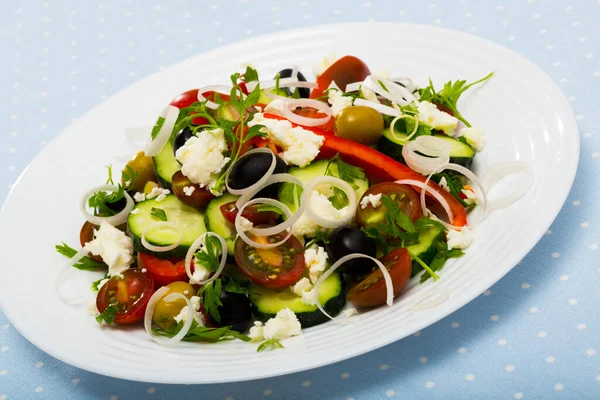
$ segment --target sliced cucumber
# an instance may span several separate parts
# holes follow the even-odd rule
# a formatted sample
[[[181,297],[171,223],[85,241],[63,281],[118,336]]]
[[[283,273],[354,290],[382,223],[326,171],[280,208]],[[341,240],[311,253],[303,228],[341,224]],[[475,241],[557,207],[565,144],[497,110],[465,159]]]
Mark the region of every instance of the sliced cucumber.
[[[129,235],[132,237],[134,250],[148,253],[152,253],[161,258],[168,258],[173,257],[180,258],[184,258],[188,250],[194,241],[202,234],[206,231],[204,220],[204,213],[183,203],[174,195],[168,195],[164,200],[158,201],[155,199],[147,200],[136,204],[135,208],[129,216],[127,223]],[[152,208],[162,209],[164,211],[168,221],[175,223],[178,227],[182,229],[184,235],[181,243],[178,247],[170,251],[155,253],[143,247],[141,240],[142,234],[147,227],[152,224],[162,220],[152,215]],[[167,227],[154,229],[148,232],[145,237],[149,243],[158,246],[166,246],[175,243],[179,236],[178,232],[172,229]]]
[[[435,136],[447,142],[450,146],[450,162],[469,167],[471,164],[475,155],[475,151],[471,146],[456,139],[442,134],[440,135],[436,134]],[[403,143],[400,139],[407,137],[407,134],[396,132],[395,136],[392,135],[389,128],[384,130],[381,137],[378,142],[377,147],[379,151],[400,162],[404,162],[402,154]]]
[[[161,183],[161,186],[170,190],[172,189],[171,184],[172,176],[181,169],[181,164],[175,159],[173,144],[168,140],[161,152],[157,156],[153,157],[156,175]]]
[[[260,92],[260,96],[257,102],[257,103],[262,104],[268,104],[274,100],[272,97],[268,96],[265,90],[261,90]],[[277,90],[276,89],[272,89],[271,88],[270,93],[281,96],[285,97],[289,97],[289,95],[287,91],[286,91],[282,88],[281,88]]]
[[[235,238],[236,232],[234,225],[227,221],[220,210],[221,205],[232,202],[237,200],[239,196],[236,196],[229,193],[226,193],[220,197],[215,198],[208,203],[205,213],[206,213],[205,221],[207,229],[218,234],[224,238],[227,239],[231,237]],[[228,249],[228,255],[234,255],[234,240],[226,240]]]
[[[288,168],[288,172],[296,177],[305,185],[314,178],[324,176],[330,160],[315,160],[304,168],[296,167]],[[298,209],[300,196],[302,195],[302,189],[296,185],[291,183],[285,183],[281,185],[278,194],[279,201],[288,206],[293,213]],[[354,183],[359,187],[356,190],[357,198],[360,199],[364,193],[369,189],[369,182],[366,177],[362,180],[355,180]],[[337,165],[333,162],[330,165],[330,171],[332,176],[338,177]]]
[[[320,311],[316,305],[313,306],[305,304],[300,297],[295,294],[288,288],[281,290],[275,290],[252,284],[251,289],[250,300],[253,307],[253,314],[260,320],[265,321],[276,316],[277,312],[284,308],[288,308],[295,313],[303,328],[320,324],[329,320],[327,316]],[[345,283],[339,273],[335,272],[325,279],[319,288],[319,300],[328,314],[335,316],[341,311],[346,302]]]
[[[424,230],[419,233],[419,243],[411,246],[407,246],[407,250],[421,259],[424,263],[429,264],[434,258],[438,251],[434,245],[434,244],[440,237],[444,235],[443,231],[439,228],[435,227],[430,227]],[[413,261],[411,277],[423,270],[422,266],[414,260]]]

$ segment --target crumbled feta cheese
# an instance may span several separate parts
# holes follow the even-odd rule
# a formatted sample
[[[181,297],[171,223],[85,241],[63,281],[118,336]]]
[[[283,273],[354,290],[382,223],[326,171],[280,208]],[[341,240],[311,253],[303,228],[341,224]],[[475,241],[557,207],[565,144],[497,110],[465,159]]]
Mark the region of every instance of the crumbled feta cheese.
[[[200,307],[200,296],[193,296],[189,299],[192,306],[193,317],[196,322],[199,326],[205,326],[205,320],[203,314],[199,311]],[[178,324],[181,321],[186,322],[188,317],[189,311],[187,304],[180,310],[179,314],[173,317]]]
[[[140,192],[138,192],[134,194],[134,200],[137,202],[141,202],[145,200],[145,194]]]
[[[320,276],[325,270],[327,266],[328,255],[323,247],[319,246],[312,246],[306,250],[304,255],[306,267],[309,269],[309,276],[312,283],[316,284]]]
[[[187,186],[183,188],[183,190],[184,194],[189,197],[189,196],[193,196],[192,195],[195,190],[195,187],[193,186]]]
[[[467,227],[463,227],[460,231],[458,230],[449,230],[447,234],[447,241],[448,249],[453,249],[455,248],[460,249],[464,249],[468,247],[472,242],[472,234],[471,230]]]
[[[182,146],[177,151],[175,157],[182,165],[182,173],[192,182],[197,184],[202,188],[207,187],[213,195],[220,196],[223,191],[216,191],[214,187],[218,178],[220,173],[230,160],[230,157],[225,157],[223,153],[229,149],[226,142],[223,129],[218,128],[213,130],[205,130],[192,137]]]
[[[151,191],[151,192],[144,197],[147,199],[151,199],[156,198],[156,201],[160,202],[161,201],[165,199],[167,195],[171,193],[170,190],[161,188],[159,187],[154,187]]]
[[[262,322],[260,321],[254,321],[254,326],[250,328],[248,336],[254,341],[260,341],[264,340],[264,326]]]
[[[283,151],[280,155],[286,163],[304,167],[314,160],[319,153],[321,147],[325,138],[301,127],[293,127],[290,121],[265,118],[262,113],[256,113],[253,119],[248,124],[248,126],[261,125],[265,126],[262,130],[268,134],[269,140],[276,145],[281,147]]]
[[[476,195],[472,190],[466,189],[462,189],[461,191],[466,197],[466,199],[464,199],[465,203],[469,205],[474,205],[478,204],[479,200]]]
[[[318,224],[313,221],[304,213],[300,217],[292,227],[293,234],[297,237],[313,237],[317,234],[315,233],[321,229],[321,228]]]
[[[306,277],[302,277],[297,283],[292,286],[290,286],[290,290],[295,294],[302,297],[302,293],[306,291],[310,290],[314,287],[313,286],[309,279],[306,278]]]
[[[266,113],[283,116],[287,105],[286,101],[282,99],[277,99],[272,100],[266,107],[265,106],[264,113]]]
[[[104,262],[108,265],[109,269],[108,274],[111,276],[118,275],[127,269],[133,261],[133,245],[131,239],[123,232],[104,221],[101,224],[99,230],[95,231],[93,240],[84,245],[92,254],[101,256]]]
[[[135,215],[140,213],[141,211],[141,209],[135,208],[137,209],[133,209],[131,212],[132,215]]]
[[[460,134],[464,137],[469,145],[470,145],[478,152],[482,151],[485,145],[485,135],[482,129],[478,128],[471,127],[467,127],[460,130]]]
[[[381,204],[381,198],[382,194],[381,193],[373,195],[372,193],[362,198],[360,203],[361,209],[365,209],[369,204],[374,208],[378,208]]]
[[[148,272],[147,271],[147,269],[146,268],[142,268],[141,272],[144,273]]]
[[[201,282],[209,278],[213,273],[214,272],[210,270],[205,267],[205,266],[201,264],[194,258],[194,272],[192,273],[192,277],[190,278],[189,283],[193,285]]]
[[[296,316],[289,308],[284,308],[277,313],[276,317],[269,319],[265,324],[263,330],[263,336],[265,340],[276,339],[285,339],[290,337],[299,335],[302,333],[301,329],[301,325]]]
[[[445,112],[439,110],[435,104],[425,101],[419,103],[418,107],[419,121],[431,127],[431,128],[443,131],[446,135],[453,136],[455,135],[455,130],[458,123],[458,119]]]
[[[338,58],[335,54],[331,54],[328,56],[323,57],[320,61],[313,64],[312,66],[312,70],[315,77],[317,77],[321,74],[334,63],[338,60]]]
[[[311,194],[309,201],[313,210],[322,218],[330,220],[342,220],[350,210],[348,206],[346,206],[338,210],[333,205],[326,195],[315,189]],[[292,227],[293,234],[296,236],[309,237],[313,237],[318,230],[327,230],[313,221],[304,213]]]
[[[353,98],[349,96],[344,96],[343,93],[339,90],[334,89],[330,89],[328,93],[328,101],[331,105],[332,114],[335,116],[345,109],[353,105]]]
[[[189,294],[189,290],[187,289],[186,288],[183,292],[184,296],[185,295]]]
[[[359,90],[362,97],[366,100],[374,102],[379,103],[379,100],[376,93],[370,89],[363,85],[360,85],[360,90]]]
[[[251,230],[254,226],[252,222],[246,218],[242,216],[240,218],[240,226],[244,232]]]
[[[439,182],[439,186],[448,192],[450,192],[450,189],[448,185],[447,181],[445,177],[442,177]]]
[[[353,316],[358,314],[358,310],[355,308],[349,308],[344,310],[343,309],[343,313],[346,318],[349,318]]]
[[[302,292],[302,302],[305,304],[313,306],[317,304],[318,296],[318,294],[315,288],[314,288],[307,291]]]
[[[124,188],[129,188],[131,186],[132,182],[132,180],[128,180],[124,182]]]

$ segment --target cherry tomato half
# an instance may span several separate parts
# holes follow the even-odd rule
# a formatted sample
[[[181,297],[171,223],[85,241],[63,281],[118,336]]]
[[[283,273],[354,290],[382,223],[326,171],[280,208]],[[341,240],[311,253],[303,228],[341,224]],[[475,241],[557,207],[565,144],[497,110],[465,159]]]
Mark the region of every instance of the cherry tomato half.
[[[371,73],[367,65],[359,59],[353,56],[344,56],[327,68],[317,79],[318,87],[312,90],[310,98],[317,98],[323,95],[324,91],[328,88],[333,80],[341,90],[345,91],[347,84],[362,81]]]
[[[133,269],[122,272],[122,276],[117,275],[113,277],[101,287],[97,295],[96,304],[98,310],[102,313],[112,304],[116,304],[117,310],[115,315],[114,322],[118,324],[131,324],[139,321],[143,319],[147,303],[154,291],[154,282],[148,275]]]
[[[294,251],[301,249],[302,245],[296,237],[292,235],[285,243],[275,248],[269,249],[261,249],[250,246],[240,238],[238,237],[235,243],[235,249],[234,253],[237,266],[251,281],[262,286],[275,289],[287,287],[291,285],[297,281],[305,268],[304,253],[300,252],[295,253]],[[269,237],[259,237],[247,232],[247,234],[250,238],[259,243],[273,243],[282,240],[287,233],[283,232]]]
[[[80,232],[80,243],[83,248],[86,244],[94,239],[94,230],[99,228],[97,226],[87,221],[82,225]],[[99,262],[103,262],[103,259],[99,256],[89,253],[87,256]]]
[[[176,324],[174,317],[178,315],[182,308],[186,306],[186,303],[184,299],[179,299],[169,302],[165,302],[163,299],[167,296],[174,293],[178,293],[183,295],[189,299],[196,294],[196,290],[188,283],[181,281],[176,281],[167,285],[167,290],[161,298],[157,301],[153,314],[153,321],[164,329],[170,328]]]
[[[364,278],[350,287],[348,294],[348,300],[355,305],[359,307],[375,307],[385,304],[387,299],[386,284],[380,269],[376,268]],[[379,259],[384,265],[388,271],[392,280],[394,297],[398,296],[402,291],[406,285],[410,277],[412,269],[412,264],[410,256],[408,252],[405,248],[397,248],[387,254]]]
[[[212,200],[215,196],[209,191],[201,187],[197,184],[192,183],[180,170],[175,173],[172,177],[172,188],[173,192],[180,201],[189,206],[197,208],[205,208],[210,200]],[[184,188],[194,187],[194,189],[189,196],[185,193]],[[189,192],[190,189],[185,189]]]
[[[410,186],[397,184],[392,182],[386,182],[377,184],[372,186],[366,191],[361,199],[367,196],[380,194],[388,196],[398,204],[402,212],[409,216],[414,223],[421,215],[421,208],[419,198],[415,191]],[[385,216],[387,212],[387,208],[382,204],[375,209],[370,203],[363,209],[361,205],[357,208],[356,221],[360,227],[375,226],[379,223],[385,223]]]
[[[242,213],[242,217],[246,218],[256,226],[259,225],[273,225],[277,220],[279,216],[275,211],[259,211],[259,204],[247,206]],[[220,206],[220,210],[224,218],[228,221],[233,224],[235,223],[235,219],[238,213],[238,209],[235,202],[230,202]]]
[[[151,277],[155,283],[157,287],[167,285],[173,282],[187,280],[187,274],[185,268],[185,264],[184,260],[175,260],[161,259],[148,253],[138,252],[138,267],[141,271],[145,267],[147,275]]]

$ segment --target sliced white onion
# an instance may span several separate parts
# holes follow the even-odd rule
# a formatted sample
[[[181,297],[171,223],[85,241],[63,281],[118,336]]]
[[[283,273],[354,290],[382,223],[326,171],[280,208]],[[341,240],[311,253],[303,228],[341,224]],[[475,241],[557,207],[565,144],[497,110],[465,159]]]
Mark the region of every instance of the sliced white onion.
[[[298,79],[298,75],[299,69],[297,65],[295,65],[292,70],[291,76],[290,77]]]
[[[149,139],[145,147],[145,155],[153,157],[159,154],[169,139],[174,128],[180,112],[179,108],[169,105],[163,109],[159,116],[160,117],[164,118],[164,122],[154,139],[150,138]]]
[[[412,93],[416,90],[420,88],[419,87],[410,77],[395,77],[390,79],[395,82],[399,82],[404,85],[406,89]]]
[[[488,195],[492,188],[500,180],[507,176],[523,172],[527,175],[527,183],[516,190],[501,198],[488,201],[487,205],[489,212],[507,207],[517,201],[527,193],[533,184],[534,178],[533,170],[531,168],[526,162],[517,161],[493,166],[486,171],[481,181],[483,187]]]
[[[402,114],[391,121],[389,129],[391,134],[399,141],[405,143],[411,140],[412,137],[417,133],[419,125],[419,120],[417,116],[415,116],[407,114]],[[394,127],[397,121],[402,120],[400,119],[404,119],[409,118],[415,120],[415,125],[412,131],[408,136],[404,138],[400,138],[396,136]]]
[[[236,202],[236,207],[239,209],[253,197],[264,188],[272,184],[279,183],[292,183],[299,186],[303,189],[303,184],[299,179],[292,175],[287,173],[279,173],[277,174],[273,174],[266,179],[261,186],[255,188],[251,191],[247,191],[241,195],[241,196]]]
[[[301,199],[301,203],[305,208],[305,212],[310,219],[319,225],[328,228],[336,228],[340,226],[347,225],[353,220],[357,205],[357,198],[356,193],[352,186],[345,181],[341,179],[330,176],[323,176],[312,179],[304,189]],[[337,220],[333,220],[324,218],[319,215],[312,209],[310,200],[312,192],[319,186],[324,184],[334,186],[342,190],[346,194],[349,203],[348,206],[349,212],[345,215],[343,219]]]
[[[147,333],[151,339],[160,344],[166,346],[173,345],[181,341],[189,331],[194,320],[193,316],[194,312],[193,306],[188,298],[180,293],[171,293],[163,299],[166,302],[170,302],[182,299],[185,301],[188,308],[188,316],[181,329],[176,335],[170,338],[167,338],[155,335],[152,331],[152,324],[153,314],[157,304],[168,290],[169,289],[165,286],[159,289],[153,294],[149,300],[145,311],[144,320],[144,326]]]
[[[387,78],[373,75],[369,75],[364,82],[364,86],[390,101],[391,101],[400,105],[407,105],[412,102],[416,102],[416,100],[412,93],[403,86]],[[385,89],[382,85],[382,82],[385,86]]]
[[[202,102],[206,102],[206,106],[211,109],[217,109],[220,105],[207,99],[207,98],[203,96],[203,93],[210,92],[215,92],[229,96],[231,93],[231,87],[223,85],[208,85],[198,90],[198,101]]]
[[[199,248],[205,244],[205,236],[212,236],[216,237],[219,241],[221,245],[221,258],[219,268],[215,271],[211,277],[206,280],[197,283],[200,285],[204,285],[213,281],[219,277],[223,270],[226,263],[227,257],[227,245],[225,239],[221,236],[213,232],[205,232],[195,240],[188,250],[186,254],[185,261],[185,267],[187,275],[190,280],[193,279],[193,275],[191,271],[191,263],[194,256],[196,252]]]
[[[445,198],[436,190],[427,184],[423,182],[415,180],[409,179],[401,179],[394,182],[398,184],[402,184],[419,187],[422,193],[421,198],[421,205],[423,214],[427,216],[427,215],[432,213],[427,209],[423,197],[423,193],[426,192],[430,193],[440,204],[443,208],[447,215],[449,220],[452,221],[454,216],[449,204]]]
[[[481,221],[485,218],[487,210],[487,197],[486,192],[483,186],[477,176],[470,170],[462,166],[452,163],[447,163],[440,166],[430,173],[425,182],[426,185],[429,182],[432,176],[436,173],[446,170],[453,170],[462,174],[467,178],[474,184],[476,185],[479,190],[481,197],[482,214]],[[423,191],[421,194],[421,202],[423,207],[425,200],[425,194]],[[460,230],[464,227],[457,227],[450,225],[454,229]],[[423,211],[425,215],[425,209],[430,214],[432,213],[424,207]]]
[[[141,238],[141,242],[144,247],[149,250],[155,252],[166,252],[177,248],[182,241],[184,236],[183,230],[176,224],[170,221],[160,221],[149,225],[143,230]],[[179,236],[175,243],[165,246],[157,246],[152,244],[148,242],[146,238],[146,234],[150,231],[163,227],[167,227],[177,231],[179,234]]]
[[[419,136],[418,138],[405,144],[402,149],[402,155],[407,165],[416,172],[426,175],[430,174],[442,165],[448,164],[450,157],[450,148],[448,144],[441,139],[431,136]]]
[[[318,293],[321,285],[330,275],[347,261],[358,258],[366,258],[375,262],[381,271],[383,275],[386,287],[386,303],[388,306],[392,306],[394,297],[393,283],[390,275],[383,263],[375,258],[361,253],[352,253],[341,258],[337,261],[320,276],[313,289]],[[348,319],[342,319],[333,317],[326,312],[317,295],[317,300],[316,304],[319,310],[330,319],[338,321],[341,323],[348,323]]]
[[[350,83],[346,85],[346,92],[350,92],[359,91],[361,86],[363,83],[363,81],[360,81],[356,82]]]
[[[269,178],[273,173],[276,167],[276,158],[274,153],[270,149],[266,148],[257,148],[247,152],[238,159],[236,163],[242,159],[253,154],[261,153],[268,154],[272,155],[272,161],[266,173],[255,183],[245,188],[241,189],[234,189],[229,186],[229,180],[230,174],[233,168],[229,168],[226,175],[225,180],[226,187],[228,192],[234,195],[238,195],[242,196],[246,194],[250,194],[249,198],[253,197],[257,193],[261,190],[266,183]]]
[[[360,98],[356,98],[354,101],[354,105],[360,105],[369,107],[374,109],[382,114],[397,117],[401,115],[401,111],[398,110],[380,103],[367,100]]]
[[[284,204],[276,200],[267,198],[258,198],[249,201],[240,208],[235,220],[235,226],[238,236],[249,245],[256,248],[263,249],[275,248],[283,244],[291,237],[292,233],[290,228],[299,218],[303,210],[299,210],[293,215],[288,207]],[[279,208],[287,216],[286,221],[273,227],[261,229],[262,228],[253,228],[249,231],[259,236],[270,236],[281,232],[287,230],[286,236],[280,241],[273,243],[259,243],[248,237],[241,225],[241,216],[244,209],[252,204],[267,204]]]
[[[89,198],[95,193],[101,191],[118,192],[118,187],[114,185],[102,185],[91,189],[85,193],[82,199],[81,206],[80,208],[82,213],[87,221],[95,225],[99,225],[103,222],[106,222],[114,226],[120,225],[126,222],[129,215],[135,206],[134,201],[126,191],[124,191],[124,197],[126,200],[126,205],[124,209],[115,215],[108,217],[94,216],[87,211],[87,206]]]
[[[281,82],[279,86],[281,88],[293,87],[304,88],[317,88],[318,84],[315,82],[299,81],[295,82],[281,84]]]
[[[277,80],[273,79],[273,80],[258,81],[254,81],[246,82],[246,87],[249,92],[253,91],[258,84],[263,90],[268,89],[275,88],[277,84]],[[286,84],[293,83],[298,81],[297,77],[290,77],[286,78],[279,78],[279,86],[281,87]]]
[[[322,125],[328,122],[332,116],[331,108],[325,103],[314,99],[292,99],[287,101],[287,105],[284,109],[284,116],[293,123],[304,126],[317,126]],[[313,118],[305,117],[295,114],[290,110],[297,107],[309,107],[314,108],[326,114],[326,116],[318,118]]]

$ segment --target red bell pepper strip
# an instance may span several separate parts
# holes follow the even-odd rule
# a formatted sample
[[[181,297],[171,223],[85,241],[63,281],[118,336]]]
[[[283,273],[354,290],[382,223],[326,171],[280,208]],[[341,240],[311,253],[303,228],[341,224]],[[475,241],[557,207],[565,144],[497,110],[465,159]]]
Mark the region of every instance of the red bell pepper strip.
[[[414,171],[405,165],[393,159],[370,147],[361,144],[323,131],[317,128],[307,127],[302,127],[326,138],[325,139],[317,158],[322,159],[330,159],[339,153],[344,161],[356,166],[363,168],[370,180],[377,182],[387,182],[405,179],[418,180],[416,181],[425,182],[426,177]],[[448,203],[453,214],[454,218],[452,224],[456,226],[464,226],[467,222],[467,217],[465,208],[450,193],[443,189],[433,181],[429,181],[428,185],[441,194]],[[265,118],[278,119],[286,119],[283,117],[271,114],[264,114]]]

